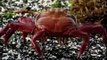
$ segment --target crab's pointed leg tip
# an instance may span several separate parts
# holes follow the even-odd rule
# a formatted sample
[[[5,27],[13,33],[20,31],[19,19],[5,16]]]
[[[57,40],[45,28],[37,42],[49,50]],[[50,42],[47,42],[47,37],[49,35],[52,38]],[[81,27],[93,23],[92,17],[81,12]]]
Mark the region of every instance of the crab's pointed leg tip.
[[[2,28],[0,28],[0,29],[0,34],[2,31],[1,32]]]

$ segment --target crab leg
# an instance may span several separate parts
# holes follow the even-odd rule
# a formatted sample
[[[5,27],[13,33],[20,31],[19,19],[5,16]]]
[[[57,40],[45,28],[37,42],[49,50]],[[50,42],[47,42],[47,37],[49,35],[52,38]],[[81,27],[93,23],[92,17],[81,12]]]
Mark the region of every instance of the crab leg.
[[[3,37],[4,39],[4,43],[7,44],[9,38],[11,37],[12,34],[17,30],[23,32],[22,36],[23,36],[23,39],[25,41],[25,38],[27,36],[27,34],[32,32],[34,28],[32,28],[33,27],[26,24],[20,23],[21,22],[13,21],[13,22],[10,22],[5,27],[1,29],[1,31],[0,31],[0,36],[4,35]],[[5,35],[4,34],[5,34]]]
[[[8,23],[5,27],[0,30],[0,37],[5,34],[8,30],[9,29],[9,25]]]
[[[36,32],[32,37],[32,41],[31,44],[32,42],[32,47],[35,48],[36,51],[39,55],[42,60],[43,60],[43,53],[40,49],[40,48],[36,42],[36,40],[42,36],[43,38],[44,31],[38,31],[40,32]]]
[[[106,41],[107,37],[107,36],[106,32],[107,34],[106,30],[102,25],[93,23],[89,23],[89,24],[84,25],[78,29],[81,29],[79,30],[89,33],[87,34],[96,33],[100,33],[98,34],[102,35],[103,39],[103,43],[104,42],[107,48],[107,39]]]
[[[104,41],[106,48],[107,46],[107,32],[105,28],[101,25],[99,24],[92,23],[90,24],[86,25],[88,24],[82,26],[82,27],[79,28],[80,30],[88,33],[89,34],[94,33],[98,33],[102,36],[103,40],[103,43]],[[107,53],[106,52],[106,54],[107,54]]]
[[[85,32],[83,32],[78,29],[73,30],[71,29],[72,30],[68,29],[68,32],[66,32],[63,34],[70,36],[76,37],[80,37],[84,39],[83,42],[83,43],[77,56],[77,58],[81,58],[80,57],[83,53],[89,44],[89,37],[87,33]]]
[[[10,28],[9,28],[5,34],[4,36],[3,34],[4,42],[7,46],[8,42],[9,38],[10,38],[15,31],[16,30],[14,30]]]
[[[107,35],[106,28],[105,30],[102,26],[98,26],[94,28],[93,31],[93,32],[97,32],[102,35],[103,39],[103,43],[104,41],[106,48],[107,46]],[[107,48],[105,54],[107,55]]]
[[[23,42],[26,42],[26,38],[28,34],[29,33],[23,32],[22,31],[22,36]]]
[[[66,44],[67,44],[67,42],[68,38],[64,37],[58,37],[58,41],[61,46],[62,46]]]
[[[92,31],[92,32],[96,32],[102,35],[103,39],[103,43],[104,42],[107,48],[107,39],[106,28],[105,30],[102,26],[98,25],[99,26],[95,26]]]
[[[9,28],[7,32],[3,35],[4,43],[7,44],[9,43],[7,43],[9,39],[15,31],[16,30],[14,30],[10,28]],[[26,40],[25,38],[27,37],[28,33],[22,32],[22,38],[24,43]]]

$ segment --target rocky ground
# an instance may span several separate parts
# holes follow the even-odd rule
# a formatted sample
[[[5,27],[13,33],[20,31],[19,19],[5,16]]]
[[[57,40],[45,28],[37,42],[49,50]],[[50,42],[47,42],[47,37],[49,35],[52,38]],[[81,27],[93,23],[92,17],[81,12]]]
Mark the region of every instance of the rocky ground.
[[[48,40],[44,43],[40,43],[41,42],[37,41],[38,42],[40,46],[40,47],[44,53],[45,57],[45,60],[77,60],[76,58],[77,52],[80,50],[78,49],[82,46],[80,46],[82,42],[80,39],[72,38],[68,38],[67,44],[62,46],[60,46],[57,40],[55,39],[57,38],[54,38],[50,39],[46,39]],[[16,34],[18,35],[13,35],[10,39],[9,45],[4,45],[2,42],[2,37],[0,41],[1,41],[0,44],[0,60],[40,60],[38,54],[34,51],[35,50],[31,48],[30,37],[25,38],[27,39],[27,42],[24,44],[23,44],[20,36],[19,35],[21,34]],[[80,60],[106,60],[106,53],[105,55],[106,48],[103,42],[102,43],[102,38],[97,36],[93,37],[95,38],[90,38],[90,44],[88,48],[87,50],[86,48],[86,50],[82,56]],[[13,37],[15,38],[12,38]]]

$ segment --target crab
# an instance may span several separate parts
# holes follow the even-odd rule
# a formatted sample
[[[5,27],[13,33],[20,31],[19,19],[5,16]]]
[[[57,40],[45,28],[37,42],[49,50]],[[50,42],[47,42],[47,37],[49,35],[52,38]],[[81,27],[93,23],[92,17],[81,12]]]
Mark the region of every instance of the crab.
[[[57,37],[61,38],[60,37],[64,38],[71,37],[79,37],[83,38],[83,42],[79,52],[78,51],[77,58],[81,58],[80,57],[88,46],[89,44],[89,38],[91,33],[97,33],[101,34],[101,35],[103,38],[103,40],[106,46],[107,46],[107,40],[106,40],[107,38],[106,31],[101,24],[96,23],[88,22],[84,24],[80,25],[79,24],[69,13],[65,13],[64,10],[60,9],[55,9],[51,10],[48,10],[44,12],[41,12],[35,20],[30,19],[32,18],[25,17],[21,17],[14,21],[9,23],[4,27],[0,30],[0,36],[3,36],[4,40],[4,43],[7,44],[8,42],[8,40],[13,33],[17,30],[22,32],[23,39],[25,40],[25,36],[26,38],[27,34],[31,33],[30,34],[33,36],[31,37],[32,41],[31,39],[32,49],[33,47],[38,54],[42,60],[44,59],[44,55],[37,43],[36,40],[41,39],[39,40],[43,40],[47,39],[45,37],[49,36],[50,37]]]

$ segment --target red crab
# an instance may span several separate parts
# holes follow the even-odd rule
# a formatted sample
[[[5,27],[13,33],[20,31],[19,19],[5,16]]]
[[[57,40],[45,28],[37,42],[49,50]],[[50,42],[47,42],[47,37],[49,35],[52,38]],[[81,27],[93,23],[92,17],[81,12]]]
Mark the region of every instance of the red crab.
[[[59,9],[53,9],[55,10],[50,10],[45,12],[41,12],[41,13],[34,21],[31,19],[27,17],[20,17],[19,19],[9,23],[2,29],[1,28],[0,35],[0,36],[4,35],[4,40],[6,45],[7,44],[9,37],[17,30],[22,32],[23,38],[25,38],[29,32],[30,33],[32,34],[32,39],[31,44],[32,42],[32,47],[35,48],[36,52],[38,53],[42,60],[43,58],[43,53],[40,49],[36,41],[38,39],[43,39],[43,41],[46,36],[53,37],[53,36],[58,37],[79,37],[83,38],[83,42],[82,47],[81,47],[79,52],[77,56],[77,58],[81,58],[80,57],[85,50],[89,44],[89,35],[92,33],[98,33],[102,35],[103,39],[103,40],[105,43],[106,45],[107,41],[107,37],[105,29],[102,26],[102,25],[95,23],[89,22],[80,26],[79,25],[74,18],[67,13],[66,13],[63,11]]]
[[[4,35],[3,36],[5,42],[3,43],[7,44],[8,40],[15,31],[17,30],[22,32],[23,40],[25,40],[25,38],[29,32],[30,33],[32,34],[35,27],[35,23],[34,22],[31,18],[25,17],[22,17],[18,18],[18,19],[8,23],[5,27],[2,28],[0,32],[0,36]]]

